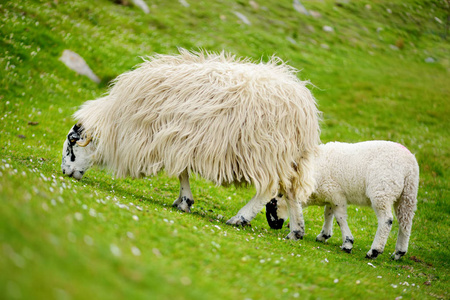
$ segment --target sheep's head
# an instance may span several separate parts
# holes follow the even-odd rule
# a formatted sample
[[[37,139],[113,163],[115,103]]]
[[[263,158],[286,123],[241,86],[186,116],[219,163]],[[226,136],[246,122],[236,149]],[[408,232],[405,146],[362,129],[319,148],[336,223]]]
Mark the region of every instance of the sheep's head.
[[[62,162],[61,167],[63,173],[69,176],[80,180],[83,176],[92,163],[92,156],[94,149],[93,144],[89,144],[93,138],[88,135],[83,134],[83,129],[80,124],[76,124],[70,130],[64,143],[62,155]]]

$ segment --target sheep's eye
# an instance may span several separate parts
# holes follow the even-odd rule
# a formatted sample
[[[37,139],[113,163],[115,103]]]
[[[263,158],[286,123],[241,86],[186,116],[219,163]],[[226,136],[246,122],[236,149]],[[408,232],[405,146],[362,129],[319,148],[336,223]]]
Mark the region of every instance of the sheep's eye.
[[[71,143],[74,143],[76,140],[72,138],[70,140]]]

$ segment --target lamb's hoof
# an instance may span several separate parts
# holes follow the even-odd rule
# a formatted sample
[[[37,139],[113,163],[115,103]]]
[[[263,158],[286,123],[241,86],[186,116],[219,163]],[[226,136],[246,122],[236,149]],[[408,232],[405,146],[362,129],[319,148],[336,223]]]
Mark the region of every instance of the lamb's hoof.
[[[382,253],[375,249],[372,249],[367,253],[365,258],[372,259],[376,259],[378,255]]]
[[[242,226],[251,226],[250,221],[246,219],[242,216],[234,216],[225,223],[229,225]]]
[[[286,239],[297,240],[303,239],[304,232],[298,231],[293,231],[289,233],[286,237]]]
[[[320,233],[316,238],[316,241],[321,242],[326,242],[331,236],[332,235],[328,235]]]
[[[397,251],[391,255],[391,259],[396,260],[398,260],[402,258],[406,253],[407,252],[401,251]]]
[[[352,252],[352,248],[348,248],[342,247],[340,248],[347,253],[351,253]]]
[[[175,201],[172,206],[175,207],[180,210],[190,213],[192,204],[194,203],[194,200],[192,200],[184,196],[180,199],[182,200],[179,199],[175,200]]]

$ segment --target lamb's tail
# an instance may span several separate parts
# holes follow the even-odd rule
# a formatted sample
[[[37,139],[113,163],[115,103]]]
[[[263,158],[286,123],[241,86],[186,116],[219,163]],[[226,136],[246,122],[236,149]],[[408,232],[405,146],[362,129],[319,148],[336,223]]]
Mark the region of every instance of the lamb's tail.
[[[414,158],[414,163],[410,173],[405,179],[404,189],[399,199],[394,205],[395,212],[399,223],[399,230],[397,239],[396,250],[394,254],[394,259],[398,259],[401,257],[407,252],[409,240],[411,234],[412,222],[417,206],[417,196],[419,184],[419,167]]]

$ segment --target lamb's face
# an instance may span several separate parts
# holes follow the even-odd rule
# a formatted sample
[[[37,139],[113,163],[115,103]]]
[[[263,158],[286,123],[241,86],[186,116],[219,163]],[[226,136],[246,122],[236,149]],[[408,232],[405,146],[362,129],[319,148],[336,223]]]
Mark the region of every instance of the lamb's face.
[[[62,165],[61,163],[62,172],[67,175],[76,179],[80,180],[83,176],[87,169],[91,166],[92,162],[93,145],[88,143],[90,142],[85,138],[87,137],[82,138],[82,128],[77,124],[72,127],[68,134],[67,138],[64,143],[62,155]]]

